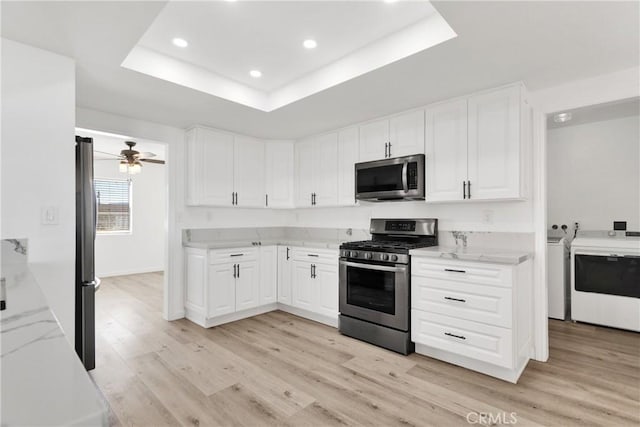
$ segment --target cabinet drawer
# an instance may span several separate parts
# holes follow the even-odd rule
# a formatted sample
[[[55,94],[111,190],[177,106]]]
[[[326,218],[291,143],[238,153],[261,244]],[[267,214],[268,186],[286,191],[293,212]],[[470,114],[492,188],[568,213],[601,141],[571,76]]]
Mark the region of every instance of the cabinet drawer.
[[[481,284],[495,286],[508,287],[512,286],[512,266],[477,262],[473,262],[449,260],[443,260],[436,258],[422,258],[413,256],[411,260],[412,264],[412,274],[427,277],[449,280],[454,280],[460,282]]]
[[[242,248],[216,249],[209,252],[209,264],[213,264],[231,262],[239,262],[249,260],[256,260],[258,257],[258,253],[259,249],[254,247],[246,247]]]
[[[412,321],[412,339],[415,343],[424,345],[464,356],[470,358],[511,369],[513,368],[513,344],[512,331],[508,329],[476,323],[469,321],[413,309],[411,313]]]
[[[333,264],[337,264],[339,255],[337,250],[320,249],[310,248],[294,248],[292,256],[294,260],[299,261],[304,261],[314,263]]]
[[[413,276],[412,281],[412,308],[469,320],[508,328],[512,328],[512,289],[506,288],[494,287],[419,276]]]

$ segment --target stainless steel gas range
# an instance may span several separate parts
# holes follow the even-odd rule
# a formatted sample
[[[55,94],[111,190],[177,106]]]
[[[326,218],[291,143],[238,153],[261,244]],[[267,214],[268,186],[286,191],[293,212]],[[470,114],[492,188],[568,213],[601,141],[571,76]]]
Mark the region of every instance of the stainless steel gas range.
[[[414,351],[410,330],[410,249],[438,245],[437,226],[437,219],[372,219],[370,229],[373,240],[343,243],[340,247],[339,276],[339,330],[343,334],[366,341],[403,354],[408,354]]]

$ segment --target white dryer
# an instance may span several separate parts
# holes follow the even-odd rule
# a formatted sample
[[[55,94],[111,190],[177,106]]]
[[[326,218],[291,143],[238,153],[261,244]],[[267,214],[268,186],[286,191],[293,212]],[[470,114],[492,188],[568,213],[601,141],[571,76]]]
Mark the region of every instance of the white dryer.
[[[640,237],[627,237],[620,232],[613,236],[607,236],[607,232],[583,232],[571,243],[571,316],[572,320],[636,331],[640,331]]]

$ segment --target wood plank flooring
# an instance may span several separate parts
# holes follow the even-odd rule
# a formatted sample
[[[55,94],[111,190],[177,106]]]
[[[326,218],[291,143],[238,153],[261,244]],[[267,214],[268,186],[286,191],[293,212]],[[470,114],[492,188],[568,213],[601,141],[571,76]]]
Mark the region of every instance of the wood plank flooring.
[[[356,425],[405,426],[500,424],[566,426],[601,425],[640,425],[640,334],[568,322],[550,321],[550,359],[548,363],[530,362],[519,382],[515,385],[416,354],[405,357],[341,335],[335,329],[279,311],[209,329],[202,328],[186,320],[168,322],[161,319],[162,293],[162,272],[104,279],[96,298],[96,369],[90,373],[110,404],[110,425],[160,426],[165,425],[203,426],[265,426],[269,425],[320,426]]]

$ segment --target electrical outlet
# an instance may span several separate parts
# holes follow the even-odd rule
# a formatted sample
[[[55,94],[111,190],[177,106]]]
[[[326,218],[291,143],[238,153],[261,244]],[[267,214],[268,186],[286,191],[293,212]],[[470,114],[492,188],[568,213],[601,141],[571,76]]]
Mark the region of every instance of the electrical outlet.
[[[58,208],[55,206],[46,206],[41,208],[41,223],[44,225],[56,225],[59,223],[59,219]]]

